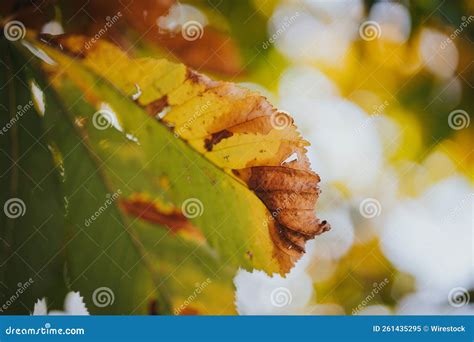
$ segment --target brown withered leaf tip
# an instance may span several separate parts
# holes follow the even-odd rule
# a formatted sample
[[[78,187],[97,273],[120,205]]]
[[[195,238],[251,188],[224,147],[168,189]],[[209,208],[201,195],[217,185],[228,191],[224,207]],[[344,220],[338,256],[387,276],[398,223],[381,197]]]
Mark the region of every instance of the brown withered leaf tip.
[[[205,151],[204,155],[225,169],[230,169],[235,176],[244,181],[266,206],[269,212],[269,230],[275,246],[287,256],[282,262],[291,265],[305,252],[305,242],[331,229],[327,221],[318,219],[315,213],[315,208],[320,192],[318,185],[320,177],[311,170],[305,146],[310,145],[301,138],[291,117],[275,108],[262,96],[255,92],[241,88],[232,83],[215,81],[203,75],[189,69],[187,80],[205,87],[201,95],[214,94],[231,102],[234,106],[228,112],[219,114],[206,128],[208,135],[202,139],[202,146]],[[250,136],[261,136],[253,143],[248,143],[248,150],[253,149],[263,154],[267,152],[267,141],[278,141],[277,152],[267,158],[254,157],[248,159],[244,167],[238,168],[226,164],[229,156],[223,156],[221,162],[208,156],[214,152],[219,151],[219,144],[229,139]],[[287,162],[288,156],[296,155],[295,160]],[[163,122],[173,125],[165,116]],[[221,149],[229,149],[229,144]]]
[[[330,229],[330,225],[325,221],[321,221],[316,217],[315,208],[320,192],[318,185],[320,179],[318,175],[311,171],[296,169],[285,166],[261,166],[238,170],[234,170],[234,174],[243,179],[267,207],[276,222],[272,236],[275,243],[279,248],[291,256],[298,258],[305,252],[305,242]]]
[[[249,189],[253,191],[265,205],[269,212],[268,224],[271,237],[277,249],[276,256],[280,261],[284,269],[289,269],[293,264],[305,251],[305,242],[331,229],[327,221],[318,219],[315,213],[315,208],[320,192],[318,185],[320,178],[310,167],[305,148],[309,143],[302,139],[289,115],[273,107],[266,98],[257,93],[228,82],[215,81],[188,68],[186,80],[203,87],[199,96],[214,96],[232,103],[231,109],[224,113],[210,114],[213,118],[205,128],[207,136],[194,139],[194,144],[201,138],[201,145],[194,145],[208,158],[246,183]],[[229,157],[233,153],[238,155],[236,159],[241,160],[241,154],[248,155],[243,167],[237,167]],[[236,150],[232,153],[232,149],[242,143],[238,139],[249,139],[256,139],[245,143],[247,147],[244,152]],[[176,130],[181,128],[165,115],[162,121]],[[222,150],[229,151],[229,155],[224,154],[219,158],[215,154]],[[291,155],[297,155],[293,161],[287,161]],[[229,139],[236,139],[231,144]],[[269,155],[270,150],[275,151]]]

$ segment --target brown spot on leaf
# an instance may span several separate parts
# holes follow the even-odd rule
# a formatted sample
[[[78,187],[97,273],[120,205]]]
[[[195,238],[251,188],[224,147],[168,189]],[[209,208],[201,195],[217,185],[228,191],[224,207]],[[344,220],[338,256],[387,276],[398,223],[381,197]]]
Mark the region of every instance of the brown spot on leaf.
[[[199,311],[197,309],[187,306],[189,307],[186,307],[179,312],[179,315],[188,316],[190,316],[199,315]]]
[[[204,238],[200,230],[193,225],[181,212],[178,208],[160,208],[160,204],[139,196],[132,196],[131,198],[125,199],[120,201],[120,205],[127,214],[138,217],[141,219],[153,224],[158,224],[167,227],[173,234],[182,233],[186,233],[203,242]]]
[[[148,310],[148,314],[151,315],[158,315],[158,304],[156,299],[152,299],[149,303]]]
[[[198,73],[190,68],[187,68],[186,73],[186,79],[187,79],[194,83],[206,83],[210,81],[202,75]]]
[[[233,133],[227,130],[222,130],[222,131],[212,134],[210,138],[204,140],[205,147],[207,151],[212,151],[213,146],[220,142],[223,139],[231,137]]]
[[[169,106],[167,96],[165,95],[159,99],[152,102],[147,105],[146,105],[145,109],[147,113],[151,116],[155,117],[158,114],[162,112],[165,108]]]

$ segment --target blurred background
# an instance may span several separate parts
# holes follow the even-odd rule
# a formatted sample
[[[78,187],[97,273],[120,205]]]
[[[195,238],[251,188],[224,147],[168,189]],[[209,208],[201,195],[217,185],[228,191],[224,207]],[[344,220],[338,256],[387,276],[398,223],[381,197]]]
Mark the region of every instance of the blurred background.
[[[313,168],[321,175],[323,191],[317,208],[320,217],[328,219],[334,229],[312,241],[309,251],[287,279],[268,279],[265,275],[242,272],[237,278],[238,306],[240,313],[368,314],[473,314],[474,261],[473,212],[473,161],[474,131],[470,121],[473,113],[474,75],[473,53],[474,3],[466,1],[287,1],[262,3],[255,1],[254,6],[264,17],[267,41],[263,44],[254,81],[258,88],[283,109],[292,114],[304,136],[312,143],[309,152]],[[291,305],[280,308],[262,302],[265,291],[271,291],[276,285],[291,289]]]
[[[278,1],[274,0],[234,1],[222,0],[174,1],[54,2],[49,8],[46,1],[7,1],[0,5],[2,10],[19,12],[18,19],[45,33],[79,32],[110,39],[135,56],[162,56],[181,61],[215,78],[231,81],[261,92],[276,106],[291,113],[304,137],[312,143],[308,152],[314,169],[322,178],[318,216],[331,222],[332,230],[310,242],[306,254],[286,278],[269,277],[262,273],[239,271],[235,278],[237,311],[241,314],[474,314],[474,265],[473,202],[474,130],[471,121],[474,110],[474,2],[421,0],[389,1]],[[39,10],[46,13],[42,18],[31,16]]]

